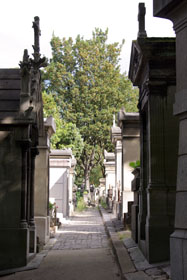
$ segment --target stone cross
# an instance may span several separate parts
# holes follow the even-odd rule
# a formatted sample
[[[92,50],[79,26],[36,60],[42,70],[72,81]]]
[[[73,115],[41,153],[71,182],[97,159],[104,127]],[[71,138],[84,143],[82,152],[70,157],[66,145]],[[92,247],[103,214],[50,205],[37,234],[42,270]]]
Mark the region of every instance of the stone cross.
[[[33,26],[34,30],[34,43],[33,47],[34,51],[33,57],[34,55],[34,60],[31,59],[31,61],[35,69],[40,69],[38,68],[43,67],[47,66],[47,59],[44,57],[41,58],[40,49],[40,43],[39,39],[41,34],[40,27],[40,20],[38,16],[37,16],[35,17],[34,18]]]
[[[146,11],[145,4],[143,3],[139,3],[139,9],[138,18],[139,26],[138,37],[147,37],[147,34],[145,28],[145,17]]]
[[[40,26],[40,21],[39,17],[35,16],[37,17],[34,17],[33,27],[34,29],[34,43],[33,47],[34,51],[34,54],[33,54],[35,62],[38,62],[40,59],[40,49],[39,36],[41,35]]]

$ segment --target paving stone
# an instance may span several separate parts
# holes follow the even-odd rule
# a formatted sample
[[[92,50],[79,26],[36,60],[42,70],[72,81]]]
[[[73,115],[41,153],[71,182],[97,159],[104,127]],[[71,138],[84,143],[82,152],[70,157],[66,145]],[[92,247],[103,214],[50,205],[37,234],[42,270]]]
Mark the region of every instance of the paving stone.
[[[143,271],[137,271],[139,272],[125,274],[125,279],[128,280],[152,280],[152,278],[144,273]]]
[[[160,276],[164,274],[166,274],[159,268],[151,268],[149,269],[148,269],[144,272],[147,274],[151,276]]]
[[[170,264],[169,266],[163,267],[162,268],[163,271],[167,273],[167,276],[168,274],[171,278],[171,273]]]
[[[123,242],[125,246],[127,249],[135,247],[137,247],[137,245],[132,238],[126,238],[128,239],[124,239]]]
[[[63,222],[59,232],[56,244],[53,246],[53,250],[58,250],[71,249],[69,250],[96,248],[108,248],[108,238],[106,234],[104,226],[100,215],[97,209],[93,209],[83,212],[84,213],[79,213],[72,217],[70,221],[65,223]]]
[[[159,280],[168,280],[169,278],[169,276],[165,275],[161,275],[163,276],[152,276],[152,279]]]
[[[133,259],[134,264],[138,271],[139,270],[145,270],[153,267],[152,265],[147,262],[149,261],[147,261],[138,247],[136,247],[128,249],[128,251],[130,254],[132,261]]]

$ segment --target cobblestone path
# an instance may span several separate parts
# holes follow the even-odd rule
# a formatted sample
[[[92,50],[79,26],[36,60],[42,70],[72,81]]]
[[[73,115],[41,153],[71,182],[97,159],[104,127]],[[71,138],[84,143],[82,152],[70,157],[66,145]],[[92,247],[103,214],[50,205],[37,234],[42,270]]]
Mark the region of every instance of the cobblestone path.
[[[48,252],[37,269],[30,270],[19,272],[6,276],[2,277],[2,280],[64,280],[120,280],[121,278],[117,264],[112,252],[105,230],[102,219],[97,209],[92,208],[80,213],[76,213],[75,216],[63,223],[57,235],[57,240],[53,246]]]
[[[76,213],[74,217],[70,220],[61,226],[59,235],[58,239],[53,248],[53,250],[59,250],[68,249],[72,250],[81,249],[86,249],[107,248],[109,245],[108,240],[103,223],[100,215],[97,209],[90,209],[80,213]]]

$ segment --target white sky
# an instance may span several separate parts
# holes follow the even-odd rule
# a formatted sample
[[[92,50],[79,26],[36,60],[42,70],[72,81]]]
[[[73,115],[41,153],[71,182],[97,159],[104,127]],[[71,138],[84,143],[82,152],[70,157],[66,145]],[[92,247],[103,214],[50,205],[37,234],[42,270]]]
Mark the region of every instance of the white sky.
[[[49,58],[51,53],[50,41],[54,30],[55,35],[61,38],[75,37],[79,34],[86,39],[91,38],[93,30],[98,27],[104,30],[109,27],[109,42],[122,42],[122,39],[126,39],[121,56],[121,72],[128,71],[132,39],[133,40],[137,38],[138,26],[137,18],[139,2],[144,2],[146,6],[146,29],[148,37],[166,37],[175,36],[173,30],[171,21],[152,17],[152,0],[89,0],[5,0],[1,2],[0,31],[0,68],[17,67],[19,62],[22,58],[23,50],[27,48],[30,54],[34,51],[32,50],[33,38],[33,32],[32,23],[35,15],[40,17],[41,36],[40,40],[41,44],[41,53]]]

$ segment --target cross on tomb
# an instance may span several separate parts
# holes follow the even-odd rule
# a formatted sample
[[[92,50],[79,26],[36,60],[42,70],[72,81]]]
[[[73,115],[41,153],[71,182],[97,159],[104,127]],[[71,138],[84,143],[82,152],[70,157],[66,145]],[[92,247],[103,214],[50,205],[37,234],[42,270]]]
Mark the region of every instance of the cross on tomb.
[[[40,48],[39,37],[41,34],[40,26],[40,22],[38,21],[40,21],[39,17],[35,16],[37,17],[34,17],[33,27],[34,29],[34,43],[33,47],[34,51],[34,54],[33,54],[35,62],[38,62],[40,59]]]
[[[41,33],[40,26],[40,20],[38,16],[34,17],[33,27],[34,29],[34,43],[33,47],[34,51],[33,57],[34,55],[34,60],[31,60],[35,68],[39,69],[41,67],[46,67],[47,65],[47,59],[45,57],[41,58],[40,49],[40,43],[39,41]]]
[[[138,37],[147,37],[147,34],[145,28],[145,16],[146,12],[145,3],[139,3],[139,7],[138,18],[139,26]]]

